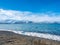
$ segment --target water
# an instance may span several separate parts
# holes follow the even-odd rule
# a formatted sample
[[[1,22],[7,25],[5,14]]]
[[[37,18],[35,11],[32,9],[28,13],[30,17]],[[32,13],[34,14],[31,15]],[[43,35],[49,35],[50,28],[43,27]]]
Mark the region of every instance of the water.
[[[56,35],[59,35],[60,37],[60,24],[56,24],[58,23],[54,24],[56,23],[52,24],[48,24],[40,23],[42,24],[37,24],[33,23],[35,24],[32,23],[30,24],[0,24],[0,29],[6,29],[19,31],[30,32],[31,32],[44,33]]]
[[[6,31],[12,31],[12,32],[24,35],[33,36],[43,38],[54,40],[60,41],[60,24],[54,23],[53,24],[49,23],[48,24],[42,23],[38,24],[32,23],[30,24],[0,24],[0,31],[2,29]]]

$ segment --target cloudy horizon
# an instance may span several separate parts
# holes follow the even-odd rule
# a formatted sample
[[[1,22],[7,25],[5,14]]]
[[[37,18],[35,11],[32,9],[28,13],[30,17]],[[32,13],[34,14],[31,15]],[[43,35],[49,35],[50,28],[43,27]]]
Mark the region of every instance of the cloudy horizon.
[[[60,1],[58,0],[0,0],[0,22],[6,20],[14,20],[27,21],[40,22],[48,22],[52,23],[56,22],[60,23]]]
[[[60,14],[51,12],[41,13],[35,13],[27,11],[20,11],[12,10],[0,9],[0,21],[5,20],[11,19],[12,20],[17,20],[24,21],[22,20],[27,21],[40,22],[50,22],[51,23],[56,22],[60,23]]]

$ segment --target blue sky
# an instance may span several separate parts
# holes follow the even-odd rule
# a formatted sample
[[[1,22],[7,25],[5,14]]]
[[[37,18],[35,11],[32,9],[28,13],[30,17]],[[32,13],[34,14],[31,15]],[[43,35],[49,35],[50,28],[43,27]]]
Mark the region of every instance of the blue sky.
[[[60,24],[60,0],[0,0],[0,21],[4,20],[2,21],[10,19],[15,20],[23,20],[27,21],[40,22],[53,22],[51,23],[55,22],[59,22]]]
[[[49,11],[56,12],[60,12],[60,0],[0,0],[0,8],[7,9],[16,10],[25,11],[38,12],[45,12]]]

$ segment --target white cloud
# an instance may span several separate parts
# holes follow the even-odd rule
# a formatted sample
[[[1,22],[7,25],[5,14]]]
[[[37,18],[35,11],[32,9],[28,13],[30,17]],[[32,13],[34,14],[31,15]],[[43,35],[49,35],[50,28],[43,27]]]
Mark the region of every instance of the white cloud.
[[[18,20],[27,20],[25,21],[29,20],[27,21],[40,22],[60,22],[60,14],[54,13],[50,12],[52,13],[36,13],[25,11],[21,11],[9,10],[0,9],[0,20],[5,20],[9,19]]]

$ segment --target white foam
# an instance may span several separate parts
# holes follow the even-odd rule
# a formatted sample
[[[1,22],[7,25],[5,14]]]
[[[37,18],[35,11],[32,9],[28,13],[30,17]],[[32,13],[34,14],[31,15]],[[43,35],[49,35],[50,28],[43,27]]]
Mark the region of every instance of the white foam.
[[[60,36],[48,34],[40,33],[33,32],[29,32],[19,31],[11,30],[7,30],[3,29],[3,30],[0,29],[0,31],[10,31],[16,33],[24,35],[32,36],[37,37],[48,39],[50,39],[60,41]]]

